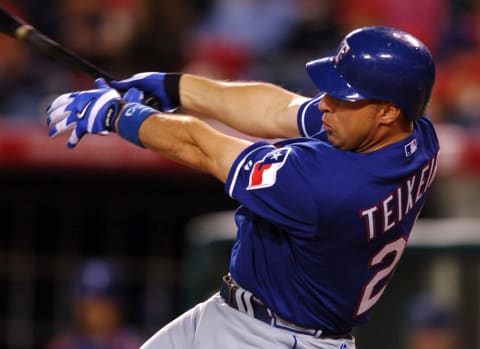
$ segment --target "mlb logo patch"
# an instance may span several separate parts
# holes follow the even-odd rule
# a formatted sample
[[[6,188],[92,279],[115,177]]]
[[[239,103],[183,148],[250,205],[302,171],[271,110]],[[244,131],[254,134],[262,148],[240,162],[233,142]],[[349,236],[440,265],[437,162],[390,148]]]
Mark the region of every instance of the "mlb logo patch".
[[[406,145],[405,146],[405,153],[406,157],[408,157],[414,154],[417,150],[417,143],[416,139],[414,139]]]
[[[254,164],[250,174],[249,183],[247,190],[259,189],[273,186],[276,182],[277,173],[283,166],[292,148],[279,148],[267,154],[263,159],[259,161]]]

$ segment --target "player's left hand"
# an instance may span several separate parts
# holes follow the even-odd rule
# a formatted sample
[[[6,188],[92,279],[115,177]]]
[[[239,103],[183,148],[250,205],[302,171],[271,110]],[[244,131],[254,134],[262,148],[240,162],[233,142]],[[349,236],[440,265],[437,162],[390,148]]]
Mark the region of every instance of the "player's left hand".
[[[112,87],[121,90],[126,90],[130,88],[137,88],[147,94],[150,94],[158,99],[160,106],[155,106],[155,108],[163,112],[172,112],[178,107],[180,103],[178,94],[180,74],[174,73],[152,72],[145,72],[136,74],[127,79],[119,81],[111,81],[110,83]]]
[[[49,129],[49,136],[53,137],[68,130],[73,129],[67,144],[69,148],[75,147],[83,136],[87,133],[94,134],[105,135],[114,130],[114,121],[125,102],[141,102],[143,92],[133,88],[127,91],[122,99],[119,93],[108,85],[103,79],[97,79],[95,83],[97,89],[64,94],[55,99],[46,110],[48,115],[47,122]]]

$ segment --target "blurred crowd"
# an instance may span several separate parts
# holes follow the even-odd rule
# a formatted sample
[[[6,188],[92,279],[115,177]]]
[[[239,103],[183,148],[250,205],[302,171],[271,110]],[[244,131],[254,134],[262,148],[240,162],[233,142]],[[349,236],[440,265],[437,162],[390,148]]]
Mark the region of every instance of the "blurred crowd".
[[[320,56],[333,53],[340,39],[353,28],[369,25],[384,25],[396,27],[414,34],[430,47],[437,61],[437,81],[430,107],[430,115],[436,121],[470,127],[480,127],[480,64],[480,2],[475,0],[230,0],[45,0],[0,0],[0,4],[67,47],[120,78],[142,71],[185,71],[223,79],[245,79],[270,81],[305,95],[314,95],[316,91],[304,71],[305,62]],[[81,72],[73,72],[40,56],[22,44],[6,36],[0,36],[0,116],[15,118],[37,118],[42,116],[46,101],[50,100],[52,94],[92,87],[92,79]]]
[[[72,276],[70,291],[70,321],[60,332],[54,335],[46,346],[46,349],[134,349],[139,348],[143,341],[134,328],[130,328],[124,317],[124,307],[126,291],[126,284],[121,270],[112,263],[106,260],[92,258],[84,261],[79,265],[78,269]]]
[[[403,348],[408,349],[463,349],[467,348],[462,331],[462,325],[458,315],[455,309],[448,306],[431,295],[427,293],[419,293],[408,299],[405,305],[405,311],[403,319],[403,331],[404,339]]]

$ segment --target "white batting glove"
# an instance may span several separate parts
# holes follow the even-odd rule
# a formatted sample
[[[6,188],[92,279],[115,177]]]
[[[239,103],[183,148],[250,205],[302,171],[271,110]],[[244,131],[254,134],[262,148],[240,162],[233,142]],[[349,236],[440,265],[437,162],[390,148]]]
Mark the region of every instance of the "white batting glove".
[[[80,140],[86,133],[103,135],[107,135],[110,131],[114,131],[114,123],[124,103],[119,93],[114,89],[108,86],[104,79],[97,79],[95,83],[97,89],[64,94],[55,99],[47,109],[48,116],[47,121],[49,128],[49,136],[53,137],[68,130],[73,129],[66,147],[74,148]],[[136,89],[130,89],[124,96],[124,100],[130,102],[140,102],[142,97],[142,92]]]

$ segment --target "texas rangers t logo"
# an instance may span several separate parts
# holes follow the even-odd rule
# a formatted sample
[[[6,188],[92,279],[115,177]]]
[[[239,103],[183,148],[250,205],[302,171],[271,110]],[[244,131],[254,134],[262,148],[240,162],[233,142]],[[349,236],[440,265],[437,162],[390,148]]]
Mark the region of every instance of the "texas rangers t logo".
[[[273,186],[276,181],[276,176],[278,171],[284,164],[287,158],[291,148],[279,148],[269,153],[261,160],[255,163],[252,170],[250,174],[249,183],[247,190],[259,189]]]
[[[334,64],[337,65],[344,56],[350,51],[350,47],[346,39],[342,41],[335,57],[334,58]]]

